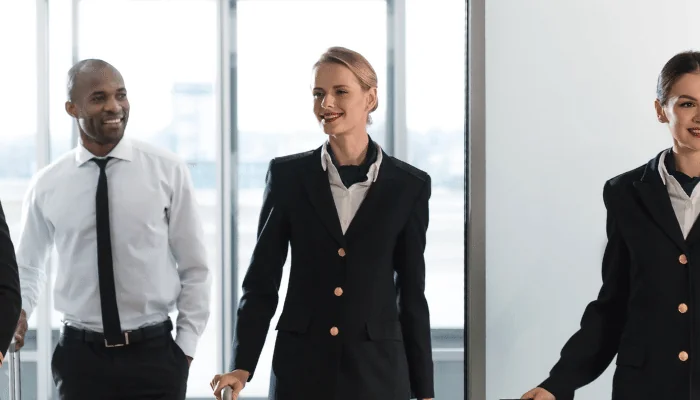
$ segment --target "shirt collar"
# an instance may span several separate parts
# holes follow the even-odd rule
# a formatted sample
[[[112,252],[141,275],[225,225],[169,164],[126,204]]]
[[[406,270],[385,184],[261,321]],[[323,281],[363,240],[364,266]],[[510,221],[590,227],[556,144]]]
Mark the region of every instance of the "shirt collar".
[[[126,161],[132,161],[133,147],[132,143],[128,139],[123,137],[107,156]],[[81,144],[80,142],[75,149],[75,161],[77,166],[80,166],[94,158],[101,158],[94,155]]]
[[[665,160],[667,155],[670,150],[666,150],[660,155],[659,160],[658,169],[660,177],[664,185],[667,185],[668,177],[669,179],[670,175],[665,163]]]
[[[370,167],[367,175],[368,179],[372,182],[376,182],[378,176],[379,168],[381,164],[383,158],[383,154],[381,146],[379,144],[375,143],[377,150],[377,159]],[[327,171],[329,164],[331,169],[337,173],[335,166],[332,161],[331,157],[327,149],[328,141],[323,144],[321,151],[321,164],[324,171]]]

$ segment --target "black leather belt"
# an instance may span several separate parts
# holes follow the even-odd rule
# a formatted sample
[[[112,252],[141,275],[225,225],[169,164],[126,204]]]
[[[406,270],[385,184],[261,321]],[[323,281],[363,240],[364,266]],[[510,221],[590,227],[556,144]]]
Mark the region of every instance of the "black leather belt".
[[[164,336],[173,330],[173,322],[169,319],[162,323],[147,326],[134,330],[123,332],[123,341],[120,343],[108,343],[103,333],[79,329],[65,324],[62,329],[62,334],[66,339],[77,340],[85,342],[100,342],[104,343],[105,347],[120,347]]]

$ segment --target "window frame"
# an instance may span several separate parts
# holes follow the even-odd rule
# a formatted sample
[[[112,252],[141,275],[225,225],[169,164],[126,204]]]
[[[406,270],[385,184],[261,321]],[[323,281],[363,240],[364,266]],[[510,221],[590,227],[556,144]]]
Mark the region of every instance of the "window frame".
[[[49,5],[47,0],[36,0],[37,56],[37,119],[36,156],[37,171],[49,164],[51,159],[50,148],[51,144],[50,131],[50,115],[49,110],[50,106],[49,85]],[[51,292],[51,279],[46,279],[42,294],[38,302],[36,311],[37,317],[36,353],[37,367],[37,398],[49,398],[54,386],[51,371],[51,357],[53,350],[51,333],[51,313],[53,306]],[[53,260],[49,260],[47,267],[47,276],[50,276]]]

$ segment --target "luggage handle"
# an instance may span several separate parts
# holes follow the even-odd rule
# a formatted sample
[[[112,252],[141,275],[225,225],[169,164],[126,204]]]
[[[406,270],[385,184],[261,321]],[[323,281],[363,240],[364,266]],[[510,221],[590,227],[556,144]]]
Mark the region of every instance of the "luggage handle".
[[[21,400],[21,367],[20,350],[16,346],[16,342],[13,340],[10,344],[8,351],[9,366],[9,400]]]

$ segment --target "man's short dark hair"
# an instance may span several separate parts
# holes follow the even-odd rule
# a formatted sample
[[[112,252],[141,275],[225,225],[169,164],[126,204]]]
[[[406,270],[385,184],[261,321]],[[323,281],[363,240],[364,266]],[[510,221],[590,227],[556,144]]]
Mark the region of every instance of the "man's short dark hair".
[[[80,61],[71,67],[72,68],[68,71],[67,90],[67,96],[69,101],[74,102],[74,91],[77,80],[80,74],[84,72],[92,72],[106,68],[110,68],[116,70],[112,65],[105,61],[98,59],[86,59]]]

